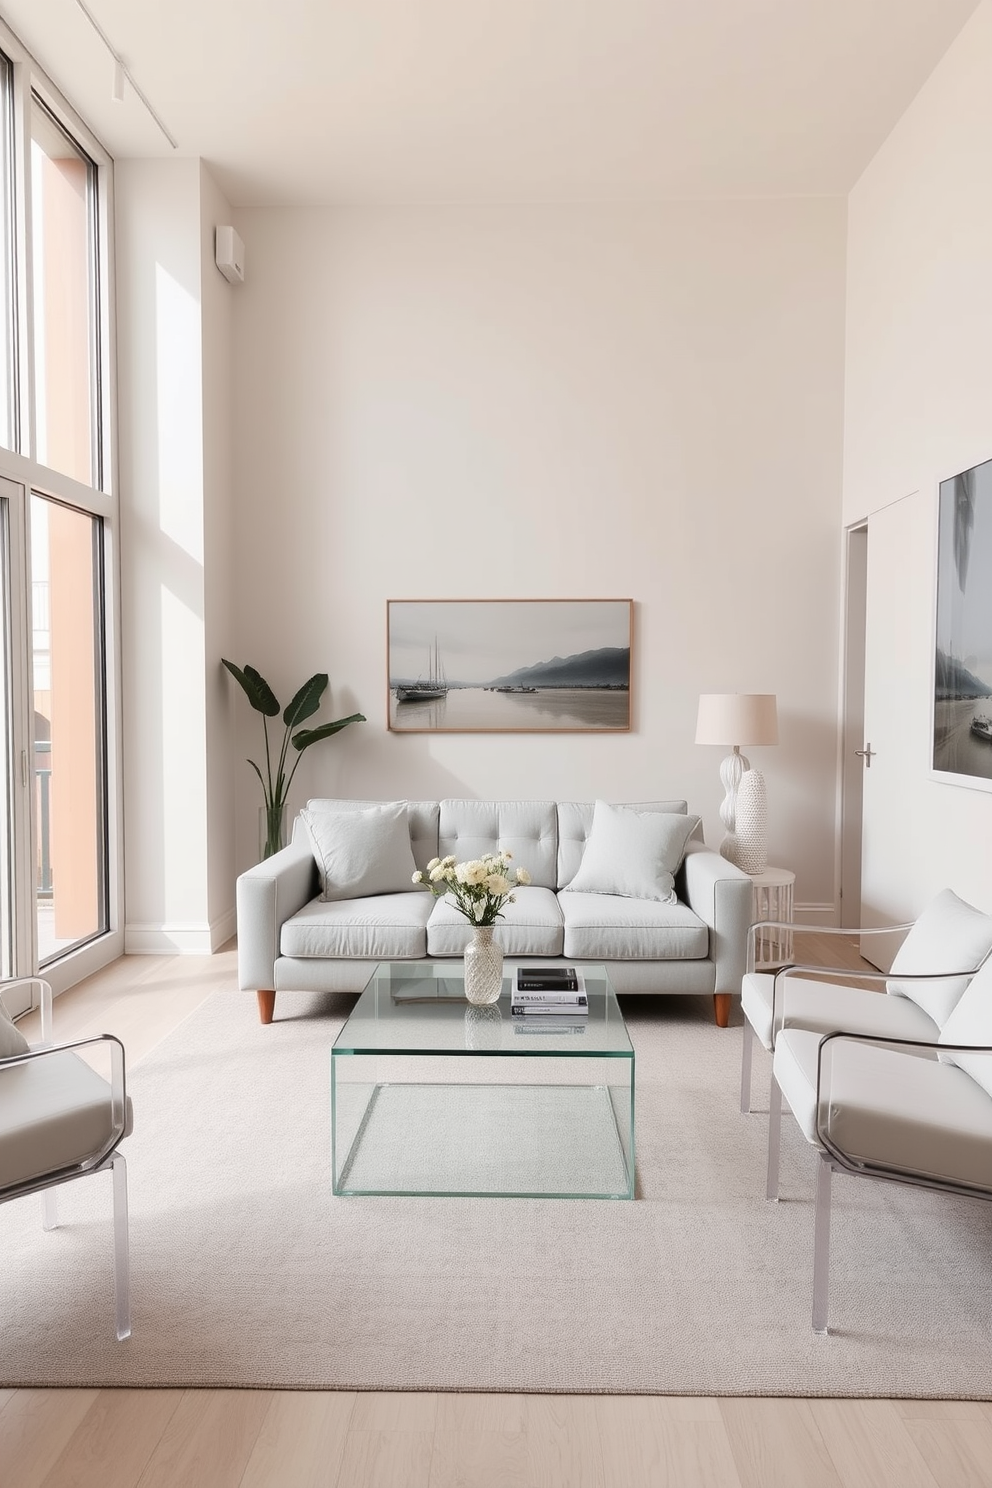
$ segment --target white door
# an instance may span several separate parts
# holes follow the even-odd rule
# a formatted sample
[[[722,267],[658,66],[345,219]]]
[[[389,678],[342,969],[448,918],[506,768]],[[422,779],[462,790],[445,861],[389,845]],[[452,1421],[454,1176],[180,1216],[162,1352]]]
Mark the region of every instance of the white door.
[[[926,498],[915,492],[869,518],[865,633],[864,750],[870,749],[863,772],[861,928],[901,922],[912,911],[914,875],[913,824],[920,790],[930,768],[932,682],[930,660],[932,649],[933,515]],[[876,936],[870,959],[886,970],[899,941]]]

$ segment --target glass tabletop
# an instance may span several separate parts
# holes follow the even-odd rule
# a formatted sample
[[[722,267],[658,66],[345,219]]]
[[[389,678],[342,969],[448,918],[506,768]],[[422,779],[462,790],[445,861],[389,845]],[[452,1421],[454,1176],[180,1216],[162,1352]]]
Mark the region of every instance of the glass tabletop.
[[[333,1054],[392,1053],[449,1053],[548,1057],[633,1057],[632,1046],[605,966],[576,963],[587,992],[589,1011],[585,1014],[513,1015],[510,1009],[510,994],[518,963],[510,960],[504,964],[503,990],[498,1002],[486,1007],[474,1007],[465,1000],[462,962],[435,964],[403,962],[380,963],[333,1045]]]

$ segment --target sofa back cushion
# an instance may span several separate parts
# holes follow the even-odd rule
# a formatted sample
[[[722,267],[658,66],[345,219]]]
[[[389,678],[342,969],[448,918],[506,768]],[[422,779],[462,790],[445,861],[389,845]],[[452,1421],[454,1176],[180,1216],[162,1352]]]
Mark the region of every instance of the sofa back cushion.
[[[944,889],[922,911],[893,960],[887,987],[888,993],[910,997],[942,1028],[968,984],[968,976],[933,982],[898,981],[899,975],[919,975],[959,972],[970,973],[982,962],[992,946],[992,917],[962,900],[951,889]]]
[[[423,871],[431,859],[438,856],[438,832],[439,806],[437,801],[405,801],[412,854],[417,868]],[[314,798],[307,802],[307,808],[312,811],[324,810],[334,812],[361,811],[396,803],[377,801],[330,798]],[[296,837],[296,829],[294,825],[294,841]]]
[[[555,889],[558,845],[556,804],[552,801],[529,800],[487,801],[451,799],[440,802],[439,856],[454,855],[458,861],[473,860],[487,853],[510,850],[513,866],[527,869],[535,886]]]
[[[578,874],[587,840],[592,830],[595,808],[595,802],[558,802],[558,860],[555,887],[564,889]],[[687,814],[687,803],[684,799],[653,802],[626,803],[632,811]]]

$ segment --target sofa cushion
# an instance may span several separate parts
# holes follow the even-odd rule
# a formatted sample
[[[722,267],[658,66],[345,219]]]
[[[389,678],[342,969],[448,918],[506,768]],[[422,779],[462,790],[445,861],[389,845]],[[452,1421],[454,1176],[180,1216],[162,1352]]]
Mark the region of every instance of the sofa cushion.
[[[579,871],[586,842],[592,829],[595,809],[593,802],[559,802],[557,806],[558,824],[558,857],[556,887],[563,888],[571,882]],[[642,813],[651,811],[684,815],[687,810],[686,800],[673,799],[668,801],[624,803],[632,810]]]
[[[501,919],[497,920],[493,936],[507,956],[560,956],[563,948],[563,919],[556,895],[547,888],[531,886],[514,888],[514,903],[506,902]],[[445,897],[436,901],[427,926],[427,949],[430,956],[462,956],[471,932],[470,924]]]
[[[408,891],[416,868],[411,846],[406,803],[396,801],[357,811],[339,811],[306,807],[301,813],[316,861],[323,900],[334,901]]]
[[[564,921],[563,954],[568,958],[582,958],[599,961],[618,960],[689,960],[707,957],[709,950],[709,930],[703,921],[679,901],[670,906],[661,902],[563,890],[558,897]]]
[[[923,975],[927,973],[973,972],[992,948],[992,917],[962,900],[949,889],[945,889],[926,906],[913,926],[892,962],[889,974]],[[886,986],[890,993],[911,998],[940,1026],[944,1024],[968,984],[968,976],[950,980],[918,983],[890,980]]]
[[[283,924],[280,939],[280,955],[299,958],[332,958],[382,960],[422,957],[427,954],[426,926],[433,904],[430,894],[412,889],[408,892],[330,902],[315,898]]]
[[[974,976],[945,1023],[939,1035],[938,1043],[992,1047],[992,958]],[[940,1054],[941,1059],[959,1066],[988,1093],[992,1096],[992,1055],[955,1053]]]
[[[681,864],[688,838],[700,819],[683,814],[644,812],[596,800],[593,823],[577,873],[564,891],[595,893],[640,899],[651,899],[668,904],[676,903],[674,876]]]
[[[931,1018],[915,1003],[906,998],[885,996],[884,992],[852,987],[842,984],[788,976],[779,978],[775,1010],[777,1027],[798,1027],[822,1034],[842,1030],[849,1032],[931,1041],[936,1039],[939,1030]],[[771,1048],[772,1005],[774,978],[771,973],[751,973],[744,977],[742,983],[742,1010],[766,1050]]]
[[[417,868],[423,870],[432,858],[438,856],[438,839],[439,805],[438,801],[405,801],[411,846]],[[307,808],[314,811],[319,810],[360,812],[376,806],[391,804],[380,801],[357,800],[348,798],[312,798],[307,803]],[[294,841],[297,836],[297,824],[294,822]],[[300,823],[300,831],[306,832]]]
[[[977,1083],[955,1066],[874,1045],[857,1045],[836,1040],[831,1045],[829,1134],[842,1150],[858,1158],[891,1165],[927,1176],[942,1176],[964,1183],[992,1186],[992,1102]],[[816,1077],[820,1034],[792,1028],[778,1036],[774,1061],[775,1076],[808,1141],[816,1144]]]
[[[439,856],[453,855],[458,861],[475,860],[487,854],[510,851],[514,866],[526,869],[534,886],[555,889],[557,885],[557,814],[554,802],[537,800],[482,801],[463,799],[448,799],[440,803],[439,830]]]

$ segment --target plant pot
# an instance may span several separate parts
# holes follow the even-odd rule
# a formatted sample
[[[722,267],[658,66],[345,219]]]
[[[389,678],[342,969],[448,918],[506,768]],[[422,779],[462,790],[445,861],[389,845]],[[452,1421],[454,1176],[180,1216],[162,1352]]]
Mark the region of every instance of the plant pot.
[[[269,857],[286,845],[287,808],[284,802],[280,807],[259,807],[259,860],[261,861]]]
[[[475,926],[464,953],[464,983],[467,1002],[476,1006],[484,1006],[497,1002],[502,989],[503,967],[503,950],[493,938],[493,926]]]

